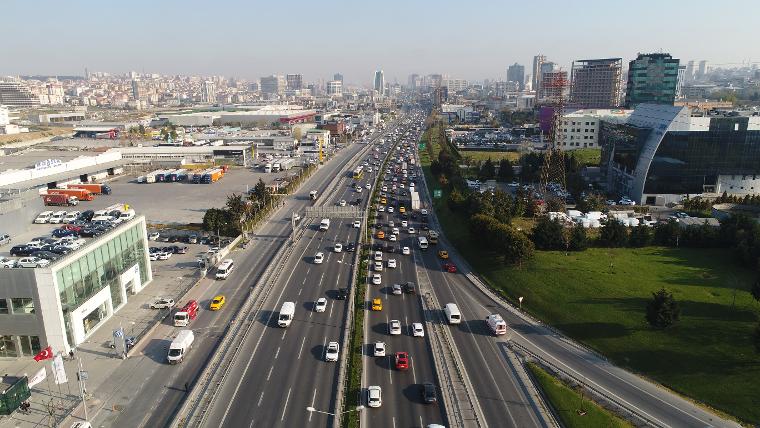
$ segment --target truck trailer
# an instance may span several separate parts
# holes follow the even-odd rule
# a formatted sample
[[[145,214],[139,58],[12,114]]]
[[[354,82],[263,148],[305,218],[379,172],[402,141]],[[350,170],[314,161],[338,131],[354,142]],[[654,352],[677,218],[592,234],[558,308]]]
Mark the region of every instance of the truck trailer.
[[[89,191],[95,194],[103,194],[107,195],[112,193],[112,189],[107,184],[99,183],[90,183],[88,184],[71,184],[67,185],[67,189],[84,189]]]
[[[76,197],[80,201],[93,201],[94,197],[93,193],[88,190],[84,189],[49,189],[46,193],[50,195],[55,194],[59,194]]]
[[[44,204],[48,206],[76,206],[79,201],[77,197],[60,194],[43,194],[42,197]]]

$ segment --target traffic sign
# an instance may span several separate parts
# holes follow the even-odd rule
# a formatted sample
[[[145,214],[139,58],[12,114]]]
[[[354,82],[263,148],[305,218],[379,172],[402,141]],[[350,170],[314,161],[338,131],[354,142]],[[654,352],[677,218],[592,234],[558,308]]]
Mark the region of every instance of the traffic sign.
[[[419,143],[419,149],[425,149],[425,143]]]
[[[434,198],[441,198],[442,196],[442,190],[438,189],[434,189],[433,194]]]

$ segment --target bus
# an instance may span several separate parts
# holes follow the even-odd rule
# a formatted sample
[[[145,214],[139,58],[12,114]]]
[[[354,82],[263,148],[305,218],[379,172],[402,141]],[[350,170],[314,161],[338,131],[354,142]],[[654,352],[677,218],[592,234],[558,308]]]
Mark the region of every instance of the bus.
[[[363,177],[364,167],[362,166],[358,166],[353,172],[353,179],[360,179]]]

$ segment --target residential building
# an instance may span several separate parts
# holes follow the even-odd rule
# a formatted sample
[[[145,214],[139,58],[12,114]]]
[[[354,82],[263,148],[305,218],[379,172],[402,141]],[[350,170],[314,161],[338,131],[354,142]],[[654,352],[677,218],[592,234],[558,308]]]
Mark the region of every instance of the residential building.
[[[141,100],[143,97],[143,93],[141,81],[138,79],[132,79],[131,83],[132,93],[132,98],[135,100]]]
[[[583,148],[599,148],[599,136],[600,122],[604,120],[617,123],[625,121],[629,117],[632,112],[631,110],[613,109],[580,109],[567,111],[562,116],[561,123],[558,134],[558,146],[563,150],[573,150]]]
[[[260,89],[263,94],[271,98],[275,98],[278,96],[283,95],[285,91],[287,86],[287,82],[284,76],[280,75],[269,75],[271,76],[262,77],[260,80]]]
[[[385,89],[385,85],[384,74],[382,70],[377,70],[375,73],[374,78],[374,82],[373,87],[374,91],[381,95],[384,95]]]
[[[672,105],[675,100],[677,87],[679,60],[666,53],[655,53],[653,54],[639,54],[636,59],[629,62],[627,85],[625,100],[625,108],[633,108],[637,105],[642,103]]]
[[[532,84],[531,86],[533,90],[538,91],[539,87],[539,81],[541,77],[541,67],[544,62],[546,62],[546,56],[540,54],[533,57],[533,61],[532,76]]]
[[[21,81],[13,78],[6,78],[4,79],[0,79],[0,105],[5,105],[11,107],[35,107],[40,105],[40,100],[38,96],[32,93],[29,87]]]
[[[516,82],[519,86],[519,90],[524,90],[525,86],[525,67],[522,65],[516,63],[509,66],[507,70],[507,82]]]
[[[419,89],[421,86],[421,77],[417,74],[411,74],[408,79],[408,85],[409,89],[414,90]]]
[[[303,74],[286,74],[286,86],[288,90],[299,90],[303,89]]]
[[[585,108],[612,108],[620,105],[621,92],[622,58],[608,58],[606,59],[589,59],[573,61],[571,71],[571,84],[570,103],[574,106]]]
[[[327,95],[332,96],[342,96],[342,81],[338,80],[327,81]]]
[[[760,117],[728,115],[722,116],[690,117],[690,107],[650,104],[639,104],[624,124],[602,121],[599,137],[602,148],[602,172],[606,178],[608,190],[619,195],[626,195],[638,203],[662,205],[679,202],[687,195],[719,195],[724,192],[740,196],[760,193]]]
[[[468,85],[467,80],[463,79],[454,79],[446,78],[441,81],[441,86],[446,87],[450,93],[455,93],[459,91],[463,91],[467,89]]]
[[[206,103],[215,103],[217,98],[216,91],[216,85],[212,80],[204,81],[201,96],[201,102]]]

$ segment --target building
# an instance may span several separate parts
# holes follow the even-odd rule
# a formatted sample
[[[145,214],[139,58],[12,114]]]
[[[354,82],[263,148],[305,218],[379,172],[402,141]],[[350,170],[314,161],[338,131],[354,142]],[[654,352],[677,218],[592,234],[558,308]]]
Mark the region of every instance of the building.
[[[6,78],[4,79],[0,79],[0,105],[4,105],[10,107],[36,107],[40,105],[40,100],[38,96],[32,93],[28,86],[19,80],[11,78]]]
[[[381,95],[384,95],[385,87],[385,85],[384,74],[382,70],[377,70],[375,73],[374,78],[374,82],[373,87],[374,91]]]
[[[286,74],[286,86],[288,90],[299,90],[303,89],[303,74]]]
[[[204,81],[201,99],[201,102],[206,103],[216,103],[217,96],[216,93],[216,84],[212,80]]]
[[[133,79],[131,82],[132,94],[132,98],[135,100],[141,100],[143,96],[142,86],[140,80],[138,79]]]
[[[332,80],[339,81],[342,83],[344,82],[344,76],[340,73],[335,73]]]
[[[0,357],[13,358],[30,357],[50,345],[55,353],[68,351],[84,342],[110,318],[123,307],[132,296],[142,291],[153,280],[149,258],[145,216],[138,216],[117,226],[105,234],[90,240],[81,248],[42,268],[16,268],[0,270],[0,282],[3,286],[0,290]]]
[[[652,104],[640,104],[624,123],[602,122],[598,137],[602,146],[602,172],[606,179],[608,191],[629,197],[638,203],[662,205],[679,202],[687,195],[719,195],[724,192],[734,195],[760,194],[760,117],[731,115],[699,117],[690,117],[690,108]]]
[[[703,60],[699,62],[698,67],[696,74],[696,79],[699,80],[704,80],[706,77],[708,69],[707,60]]]
[[[539,81],[541,77],[541,67],[544,62],[546,62],[546,57],[540,54],[533,57],[533,62],[532,75],[532,79],[531,86],[533,90],[538,91],[539,87]]]
[[[556,102],[561,98],[566,98],[569,88],[568,71],[551,71],[549,72],[544,72],[540,81],[539,82],[539,99],[550,102]]]
[[[471,122],[475,122],[479,120],[480,116],[479,112],[475,111],[473,107],[469,105],[441,104],[440,116],[447,118],[448,122],[451,123],[457,121],[464,123]]]
[[[260,80],[260,89],[263,95],[267,96],[271,98],[275,98],[279,96],[284,94],[287,86],[287,82],[284,76],[280,75],[273,75],[269,76],[263,77]]]
[[[442,80],[442,86],[447,88],[450,93],[454,93],[466,90],[468,86],[467,80],[463,79],[451,79],[447,78]]]
[[[507,70],[507,82],[516,82],[519,86],[519,90],[525,90],[525,67],[522,65],[516,63],[509,66]]]
[[[679,60],[666,53],[655,53],[653,54],[639,54],[636,59],[629,62],[629,66],[625,102],[626,108],[633,108],[637,105],[645,103],[652,104],[664,104],[672,106],[675,101],[678,81]]]
[[[678,70],[676,90],[676,98],[681,99],[683,98],[683,88],[685,83],[686,75],[686,66],[679,65]]]
[[[342,96],[342,81],[338,80],[327,81],[327,95],[332,96]]]
[[[623,122],[629,117],[632,112],[631,110],[614,109],[580,109],[576,110],[567,111],[562,115],[562,119],[558,134],[558,146],[563,150],[573,150],[583,148],[599,148],[599,136],[600,122],[603,120],[618,123]]]
[[[620,105],[621,98],[622,64],[622,58],[609,58],[605,59],[589,59],[574,61],[571,70],[571,82],[570,103],[581,108],[614,108]]]
[[[695,71],[694,66],[694,62],[695,61],[692,60],[688,61],[684,75],[684,82],[687,83],[691,83],[694,79]]]

